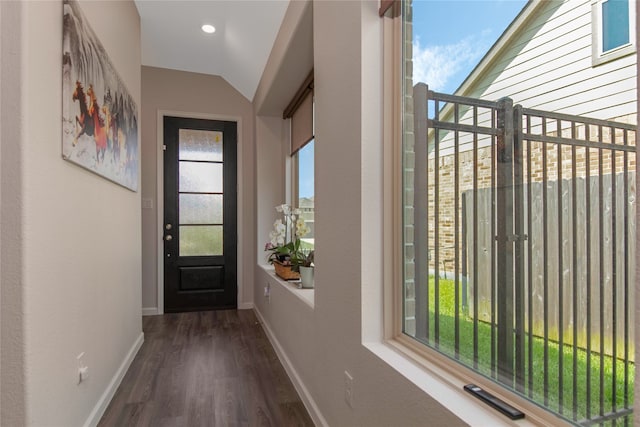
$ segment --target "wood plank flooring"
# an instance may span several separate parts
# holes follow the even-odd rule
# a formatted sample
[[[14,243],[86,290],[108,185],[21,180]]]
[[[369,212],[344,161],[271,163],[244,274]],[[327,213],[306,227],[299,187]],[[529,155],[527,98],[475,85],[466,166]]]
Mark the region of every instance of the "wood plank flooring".
[[[226,310],[149,316],[142,318],[145,341],[100,422],[99,426],[275,426],[314,426],[311,419],[264,333],[253,310]]]

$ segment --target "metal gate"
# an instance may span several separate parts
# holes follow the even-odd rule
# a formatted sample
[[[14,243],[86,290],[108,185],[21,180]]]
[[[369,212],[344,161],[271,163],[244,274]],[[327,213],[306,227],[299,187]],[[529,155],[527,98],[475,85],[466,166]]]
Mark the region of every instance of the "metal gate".
[[[414,168],[412,178],[405,178],[405,189],[410,188],[413,199],[413,239],[415,285],[415,338],[505,385],[572,422],[587,425],[606,421],[627,423],[633,407],[633,316],[635,257],[635,160],[636,129],[634,125],[522,108],[507,97],[495,102],[436,93],[421,83],[414,87]]]

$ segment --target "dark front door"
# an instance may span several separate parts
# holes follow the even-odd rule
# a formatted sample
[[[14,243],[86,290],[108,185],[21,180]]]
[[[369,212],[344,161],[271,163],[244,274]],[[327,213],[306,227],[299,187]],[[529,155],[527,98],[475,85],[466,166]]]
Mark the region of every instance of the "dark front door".
[[[236,253],[237,242],[236,217],[236,156],[237,126],[234,122],[164,117],[164,290],[165,312],[170,312],[236,308],[237,304]]]

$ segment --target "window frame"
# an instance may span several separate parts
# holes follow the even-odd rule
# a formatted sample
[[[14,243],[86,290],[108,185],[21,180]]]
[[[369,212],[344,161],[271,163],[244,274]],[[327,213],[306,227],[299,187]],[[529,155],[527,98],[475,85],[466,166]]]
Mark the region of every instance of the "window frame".
[[[603,44],[602,37],[603,33],[602,10],[602,5],[610,0],[591,0],[591,7],[592,37],[592,66],[598,66],[635,53],[636,51],[636,42],[635,38],[636,24],[635,20],[636,12],[636,0],[629,0],[629,42],[621,46],[605,51],[603,51]]]
[[[288,155],[289,163],[290,180],[289,191],[289,199],[293,208],[300,208],[299,203],[299,158],[300,152],[309,146],[309,144],[313,144],[314,174],[313,173],[314,185],[314,201],[315,199],[315,185],[316,179],[315,174],[316,170],[315,165],[315,157],[316,153],[315,146],[315,94],[311,91],[312,113],[312,138],[304,144],[293,153]],[[291,129],[292,123],[292,119],[289,119],[290,135],[290,147],[292,143],[291,138],[292,133]],[[315,226],[313,232],[314,240],[315,238]],[[315,204],[314,206],[314,216],[315,214]],[[308,85],[307,80],[304,84]],[[313,84],[313,80],[311,80],[311,84]],[[312,75],[306,79],[308,80]]]
[[[382,351],[378,354],[417,386],[436,399],[446,408],[465,421],[483,423],[489,418],[491,425],[512,425],[511,421],[496,410],[463,392],[464,385],[473,383],[526,414],[526,418],[518,421],[518,425],[570,425],[549,411],[468,367],[421,343],[404,333],[404,218],[403,195],[404,157],[404,84],[403,17],[401,12],[398,16],[385,18],[384,28],[383,41],[383,150],[384,154],[383,177],[384,222],[383,227],[383,259],[387,260],[383,267],[383,298],[382,315],[383,319],[382,342],[403,359],[418,368],[419,375],[406,368],[393,357],[384,357]],[[438,394],[445,392],[457,393],[453,402],[451,397],[440,400]],[[444,388],[435,388],[437,383]]]

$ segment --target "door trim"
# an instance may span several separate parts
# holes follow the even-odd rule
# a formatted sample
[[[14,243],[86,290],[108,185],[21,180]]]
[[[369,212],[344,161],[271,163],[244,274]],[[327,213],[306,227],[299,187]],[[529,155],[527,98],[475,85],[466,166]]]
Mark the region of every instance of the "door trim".
[[[235,122],[237,126],[237,142],[236,146],[237,164],[236,176],[237,184],[237,212],[236,216],[237,228],[237,309],[252,308],[252,304],[242,300],[244,285],[244,273],[245,261],[242,256],[244,237],[241,214],[243,210],[244,183],[242,179],[243,175],[243,146],[242,117],[236,116],[166,110],[158,110],[156,127],[157,137],[156,165],[157,171],[156,181],[157,237],[156,241],[157,247],[157,297],[156,301],[157,307],[156,314],[164,314],[164,232],[163,228],[164,220],[164,156],[163,152],[164,138],[163,122],[165,116]]]

